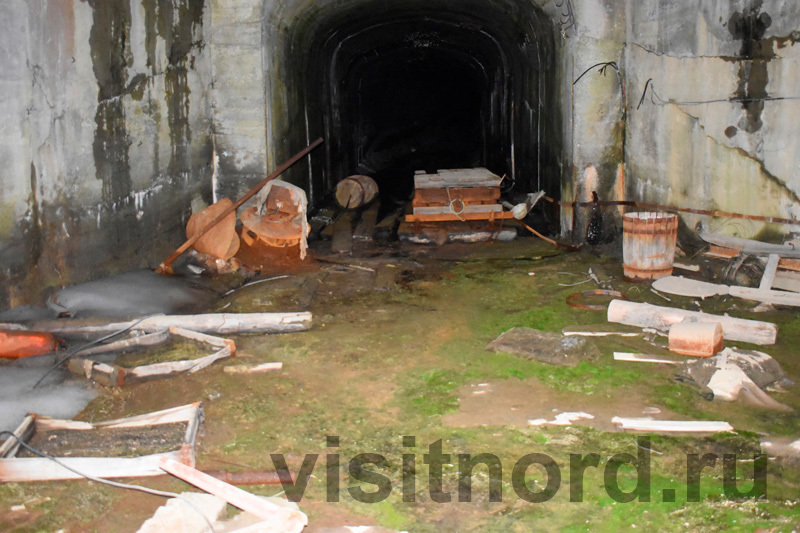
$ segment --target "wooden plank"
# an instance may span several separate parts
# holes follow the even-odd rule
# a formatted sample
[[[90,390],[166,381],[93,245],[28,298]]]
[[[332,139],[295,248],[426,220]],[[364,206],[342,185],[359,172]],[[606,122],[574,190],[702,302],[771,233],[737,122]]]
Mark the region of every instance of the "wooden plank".
[[[800,272],[800,260],[798,259],[781,258],[779,262],[779,268],[786,270],[794,271],[796,272]]]
[[[704,433],[712,433],[733,431],[734,429],[729,423],[716,421],[681,421],[655,420],[640,418],[630,418],[614,417],[611,422],[619,428],[625,430],[656,432]]]
[[[693,265],[685,264],[677,262],[673,262],[673,267],[679,269],[694,272],[699,272],[700,270],[700,266],[698,265]]]
[[[169,333],[189,339],[208,344],[212,346],[223,348],[227,346],[235,345],[232,340],[185,329],[177,326],[173,326],[168,329]]]
[[[265,363],[253,366],[249,365],[230,365],[223,368],[224,372],[228,374],[249,374],[270,372],[282,370],[283,363],[279,362],[273,362],[271,363]]]
[[[8,437],[0,447],[0,458],[14,457],[20,446],[20,441],[27,442],[31,437],[35,431],[35,421],[33,415],[27,415],[22,422],[13,433],[13,437]]]
[[[156,454],[134,458],[100,458],[60,457],[59,461],[76,470],[89,475],[105,479],[160,476],[164,473],[159,464],[160,457],[167,457],[177,460],[182,459],[182,452],[177,451],[164,454]],[[0,482],[48,481],[61,480],[83,479],[83,477],[47,459],[36,457],[34,458],[10,458],[0,460]]]
[[[435,214],[428,214],[420,215],[414,214],[406,215],[405,222],[433,222],[456,221],[479,220],[503,220],[513,218],[513,214],[509,211],[500,211],[502,212],[478,213],[464,213],[460,215],[456,215],[451,213]]]
[[[697,298],[705,298],[720,295],[727,295],[730,288],[726,285],[717,284],[675,276],[666,276],[653,282],[652,287],[658,291],[676,295]]]
[[[80,352],[81,356],[88,356],[126,350],[130,348],[145,346],[153,346],[164,342],[168,339],[170,334],[167,328],[163,330],[153,333],[132,337],[127,339],[87,349]]]
[[[453,188],[437,189],[432,188],[415,190],[413,202],[413,207],[429,205],[448,205],[453,200],[461,200],[468,204],[493,203],[497,203],[501,195],[500,187],[472,187],[468,188],[458,187]]]
[[[481,181],[476,181],[472,182],[466,181],[455,181],[433,180],[423,180],[415,179],[415,190],[430,188],[465,187],[498,187],[500,184],[499,180],[489,179]]]
[[[739,249],[743,252],[749,255],[765,255],[776,254],[782,257],[792,258],[796,259],[800,258],[800,249],[792,245],[780,245],[767,243],[725,235],[705,232],[701,232],[699,236],[708,243],[728,248]]]
[[[741,253],[741,249],[734,249],[716,246],[717,245],[710,245],[709,250],[703,255],[710,257],[725,259],[731,259],[737,256]]]
[[[193,468],[169,458],[165,458],[159,461],[160,467],[165,471],[199,488],[224,500],[230,504],[242,510],[253,514],[264,520],[261,531],[281,533],[300,533],[308,523],[307,516],[301,511],[279,506],[260,497],[217,479]]]
[[[773,288],[787,291],[800,292],[800,272],[790,271],[783,271],[779,270],[776,274],[775,280],[773,282]]]
[[[157,332],[175,326],[201,333],[232,334],[253,333],[282,333],[304,331],[310,328],[313,316],[308,312],[291,312],[289,313],[215,313],[195,315],[170,315],[152,316],[141,321],[133,320],[122,322],[108,323],[95,320],[65,319],[33,322],[27,325],[36,331],[44,331],[64,335],[88,336],[119,331],[127,328],[138,331]],[[0,323],[0,329],[6,327]]]
[[[680,359],[674,357],[657,355],[633,353],[627,352],[614,352],[614,360],[618,361],[665,364],[678,365],[684,364],[688,360],[685,358]]]
[[[759,289],[764,290],[771,290],[780,258],[777,254],[770,254],[760,283]]]
[[[699,312],[658,306],[621,300],[613,300],[609,305],[607,316],[609,321],[633,326],[654,328],[667,331],[671,325],[685,321],[712,322],[719,322],[722,326],[725,340],[748,342],[761,345],[770,345],[776,343],[777,333],[777,326],[771,323],[710,314]]]
[[[800,295],[789,292],[774,290],[717,284],[688,279],[680,277],[668,276],[657,280],[653,284],[653,288],[659,291],[677,295],[702,298],[719,295],[728,295],[744,299],[777,305],[800,306]]]
[[[216,361],[227,358],[231,356],[231,350],[230,346],[226,346],[215,353],[197,359],[158,363],[126,369],[125,382],[134,382],[157,378],[163,378],[182,373],[194,373],[208,367]]]
[[[800,294],[778,290],[765,290],[747,287],[731,286],[729,292],[731,296],[777,305],[785,305],[789,306],[800,307]]]
[[[475,205],[464,205],[457,203],[452,206],[448,205],[444,206],[420,207],[416,207],[412,210],[414,215],[447,214],[453,214],[462,215],[470,213],[478,213],[501,212],[503,207],[499,204]]]
[[[417,174],[414,179],[415,189],[423,188],[462,187],[499,187],[502,180],[500,177],[485,168],[469,168],[467,169],[456,169],[440,170],[435,174]]]

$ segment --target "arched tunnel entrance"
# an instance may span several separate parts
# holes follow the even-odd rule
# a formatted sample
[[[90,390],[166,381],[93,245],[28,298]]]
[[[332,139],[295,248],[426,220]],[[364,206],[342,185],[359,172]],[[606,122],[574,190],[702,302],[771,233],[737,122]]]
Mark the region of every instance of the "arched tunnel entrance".
[[[509,176],[503,186],[524,192],[545,188],[553,196],[561,189],[561,118],[555,55],[554,23],[529,3],[518,0],[476,1],[410,0],[388,3],[364,0],[347,2],[317,3],[314,9],[279,9],[281,22],[265,21],[265,43],[283,42],[276,59],[266,59],[266,71],[284,74],[286,115],[294,127],[271,120],[272,138],[296,145],[322,135],[325,139],[324,156],[316,155],[309,164],[308,176],[294,175],[309,191],[312,205],[332,191],[338,181],[354,173],[368,174],[378,181],[383,199],[407,200],[413,187],[413,171],[484,166],[499,175]],[[267,95],[267,106],[277,103],[277,95]]]

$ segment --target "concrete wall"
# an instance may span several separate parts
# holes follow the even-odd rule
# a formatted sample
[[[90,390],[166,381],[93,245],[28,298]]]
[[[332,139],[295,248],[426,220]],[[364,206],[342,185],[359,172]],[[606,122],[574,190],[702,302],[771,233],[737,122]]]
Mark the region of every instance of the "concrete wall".
[[[800,94],[798,90],[800,46],[800,4],[781,0],[704,0],[698,3],[673,0],[574,0],[574,25],[566,30],[563,58],[565,107],[568,119],[565,123],[567,172],[562,191],[565,199],[589,200],[593,189],[604,199],[638,200],[675,206],[798,219],[800,215],[800,165],[798,161],[800,146]],[[747,237],[763,237],[800,229],[745,221],[683,216],[690,228],[700,221],[711,229]],[[573,82],[592,64],[613,61],[620,67],[619,78],[610,67],[603,76],[597,66],[573,86]],[[579,241],[586,231],[586,210],[577,212],[574,234]],[[571,209],[562,212],[562,231],[569,235],[573,219]],[[651,83],[641,107],[639,101],[648,79]]]
[[[0,247],[0,304],[35,300],[48,287],[71,283],[120,269],[157,264],[179,241],[192,197],[201,194],[210,199],[209,180],[210,145],[209,94],[211,71],[203,29],[209,15],[201,0],[88,0],[5,0],[0,21]]]
[[[797,82],[800,78],[800,3],[780,0],[703,0],[701,10],[684,2],[662,0],[642,0],[629,3],[626,61],[629,115],[626,149],[628,172],[627,193],[630,197],[685,207],[716,209],[760,215],[800,219],[800,87]],[[768,237],[770,232],[791,229],[744,221],[704,220],[712,228],[746,237]],[[635,108],[647,80],[652,78],[652,85],[640,109]],[[691,227],[698,217],[684,217]]]
[[[219,159],[216,194],[234,197],[304,143],[322,134],[318,119],[309,120],[294,62],[308,51],[293,49],[293,27],[313,28],[325,0],[4,0],[0,28],[0,304],[33,300],[48,287],[66,284],[123,268],[154,265],[180,241],[193,199],[212,200],[212,147]],[[586,200],[594,189],[605,199],[626,199],[784,217],[800,217],[800,90],[796,84],[800,76],[800,3],[776,0],[533,0],[532,5],[549,17],[556,39],[557,86],[544,88],[560,94],[553,109],[563,126],[560,177],[562,198]],[[725,220],[706,221],[713,229],[753,238],[792,228]],[[317,168],[300,164],[289,178],[301,183]],[[573,214],[565,209],[561,219],[564,234],[572,231]],[[585,213],[578,213],[574,230],[579,240],[585,230]],[[638,105],[647,80],[653,78],[644,100]],[[603,72],[595,64],[614,62]],[[686,216],[690,227],[699,219]]]

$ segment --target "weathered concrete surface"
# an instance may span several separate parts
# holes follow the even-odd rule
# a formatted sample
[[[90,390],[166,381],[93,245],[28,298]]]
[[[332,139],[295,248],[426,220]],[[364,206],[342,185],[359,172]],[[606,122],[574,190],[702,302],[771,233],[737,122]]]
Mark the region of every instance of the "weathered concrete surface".
[[[736,1],[705,0],[700,8],[685,3],[663,0],[634,1],[629,8],[626,65],[629,99],[629,118],[626,143],[628,174],[627,193],[631,198],[693,208],[718,209],[760,215],[800,218],[800,167],[797,162],[800,155],[800,103],[796,80],[800,74],[798,31],[800,4],[776,0]],[[789,229],[744,221],[713,221],[703,220],[713,228],[747,237]],[[634,109],[649,78],[653,84],[640,109]],[[684,217],[692,227],[699,217]]]
[[[154,264],[180,240],[193,199],[237,195],[291,154],[341,121],[335,88],[319,88],[329,73],[312,59],[314,38],[322,35],[348,55],[345,31],[334,32],[341,13],[352,8],[374,21],[393,16],[432,13],[455,22],[467,20],[466,3],[358,0],[103,0],[27,1],[6,0],[0,26],[0,235],[0,303],[32,301],[45,288],[119,270]],[[541,181],[551,195],[586,200],[595,189],[602,199],[648,200],[680,206],[789,217],[800,217],[800,98],[796,83],[800,61],[800,3],[781,0],[706,0],[691,4],[677,0],[491,0],[478,6],[488,28],[507,43],[501,53],[524,60],[509,77],[514,106],[492,108],[498,129],[512,130],[516,145],[508,157],[529,182]],[[313,206],[344,170],[325,167],[340,140],[335,138],[285,175],[287,180],[306,188]],[[752,237],[789,228],[768,228],[751,222],[704,221],[715,229]],[[581,240],[586,228],[586,212],[577,213],[574,235]],[[562,232],[571,233],[572,212],[561,213]],[[216,146],[218,173],[212,181],[212,145]],[[653,79],[639,107],[646,81]],[[684,217],[691,227],[700,218]],[[597,64],[614,62],[602,72]]]
[[[206,178],[210,157],[209,122],[207,117],[210,70],[203,42],[204,6],[202,0],[177,0],[168,8],[156,0],[113,0],[28,2],[13,0],[5,1],[0,22],[0,118],[0,185],[0,305],[35,300],[47,286],[61,285],[120,269],[155,264],[178,240],[193,195],[210,193]]]

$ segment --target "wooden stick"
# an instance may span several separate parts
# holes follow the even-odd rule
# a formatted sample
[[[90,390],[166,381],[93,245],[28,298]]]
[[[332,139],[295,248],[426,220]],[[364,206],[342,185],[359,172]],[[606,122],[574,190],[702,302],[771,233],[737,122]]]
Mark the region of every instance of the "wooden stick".
[[[156,332],[175,326],[200,333],[227,334],[266,333],[288,333],[308,330],[312,323],[312,314],[308,312],[290,312],[286,313],[217,313],[194,315],[169,315],[153,316],[138,323],[134,320],[114,323],[92,320],[63,319],[35,322],[36,330],[56,333],[66,336],[89,336],[118,331],[128,328],[141,331]],[[0,329],[5,326],[0,323]]]
[[[642,418],[628,418],[614,417],[611,422],[619,428],[625,430],[629,430],[655,432],[688,432],[711,433],[733,431],[734,428],[727,422],[711,421],[682,421],[654,420]]]
[[[281,507],[244,490],[240,489],[193,468],[169,458],[163,458],[158,464],[163,470],[209,493],[219,497],[234,506],[244,511],[249,512],[266,521],[261,531],[281,533],[301,532],[308,523],[307,516],[300,511]]]
[[[527,229],[536,236],[545,241],[559,248],[563,248],[569,251],[578,251],[580,248],[580,246],[576,246],[564,244],[558,242],[554,240],[548,238],[520,220],[514,219],[516,222]]]
[[[283,363],[279,362],[274,363],[265,363],[253,366],[245,365],[230,365],[223,368],[224,372],[228,374],[249,374],[270,372],[282,370]]]
[[[680,360],[658,355],[642,354],[626,352],[614,352],[614,361],[638,362],[647,363],[670,364],[679,365],[687,361],[689,359]]]
[[[298,161],[309,153],[323,142],[323,137],[318,139],[289,159],[249,191],[230,207],[226,209],[212,221],[204,227],[177,249],[167,258],[163,261],[155,271],[160,274],[172,274],[172,263],[191,247],[195,242],[211,229],[255,195],[270,181],[274,179],[284,172]]]

